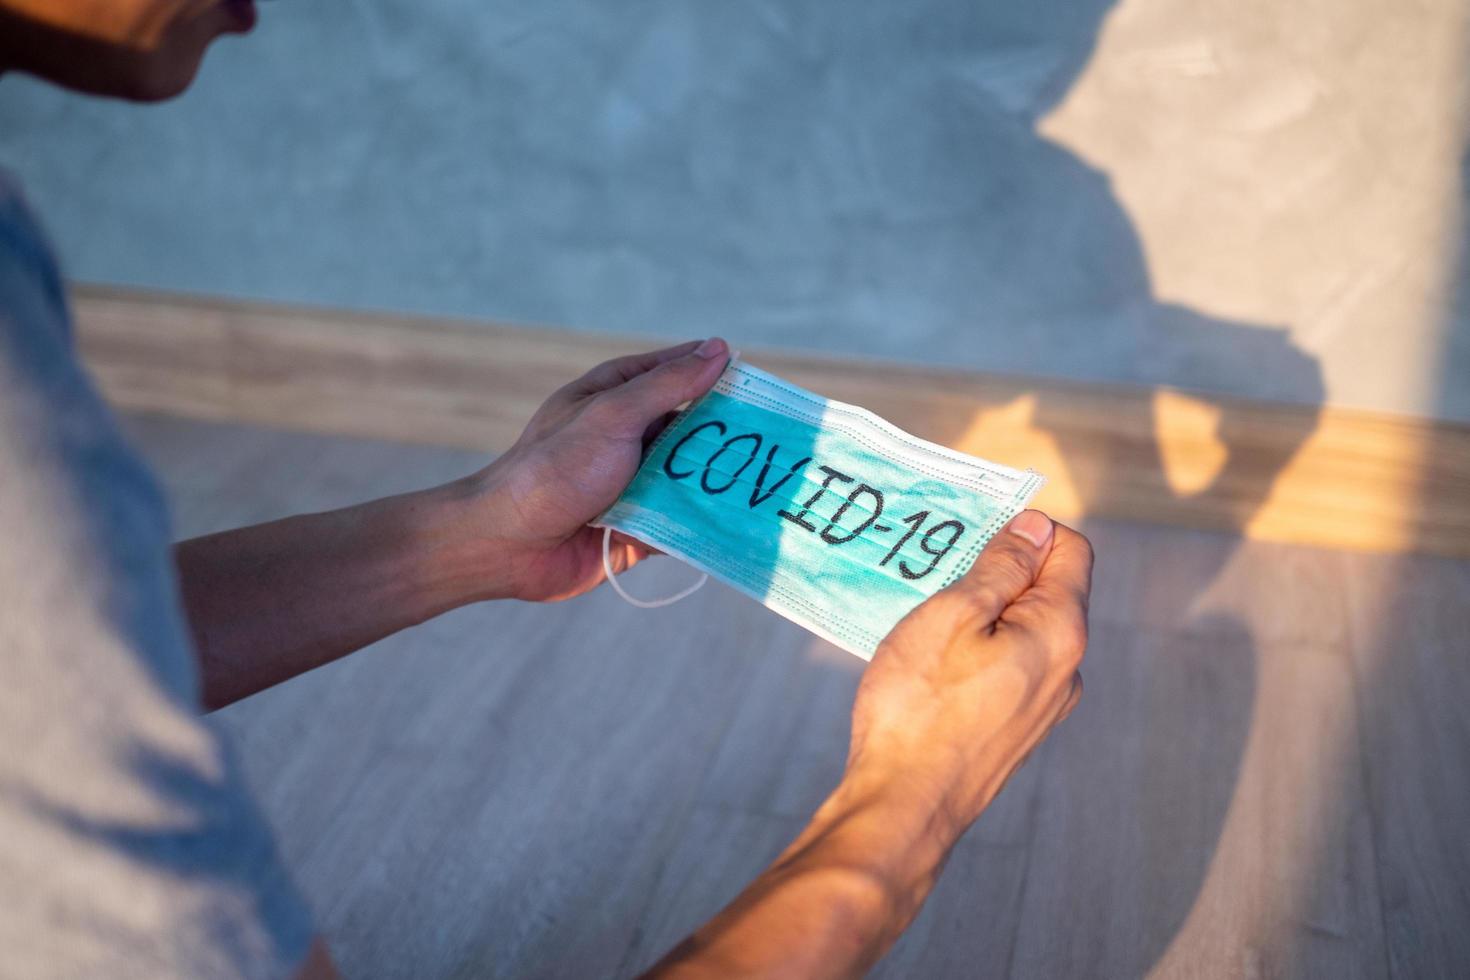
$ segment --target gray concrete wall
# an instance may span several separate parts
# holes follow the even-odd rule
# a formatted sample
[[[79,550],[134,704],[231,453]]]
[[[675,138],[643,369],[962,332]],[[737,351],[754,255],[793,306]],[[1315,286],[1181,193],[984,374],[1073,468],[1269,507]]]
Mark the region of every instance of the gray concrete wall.
[[[270,299],[550,323],[681,337],[721,332],[738,345],[775,344],[984,369],[1145,383],[1469,419],[1470,332],[1452,300],[1460,274],[1464,0],[1305,0],[1301,2],[1170,0],[917,0],[879,4],[768,0],[727,3],[435,0],[298,1],[264,5],[256,36],[221,43],[186,97],[157,108],[93,102],[14,77],[0,81],[0,162],[21,174],[74,278]]]

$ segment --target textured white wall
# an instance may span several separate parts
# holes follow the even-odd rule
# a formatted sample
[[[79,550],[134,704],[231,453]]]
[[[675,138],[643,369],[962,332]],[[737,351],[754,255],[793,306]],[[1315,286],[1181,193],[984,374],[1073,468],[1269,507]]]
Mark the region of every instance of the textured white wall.
[[[1327,1],[1103,0],[928,0],[876,5],[757,0],[735,4],[362,0],[264,5],[257,36],[220,45],[190,95],[158,108],[89,102],[16,77],[0,80],[0,162],[21,174],[75,278],[284,300],[477,316],[685,336],[721,331],[738,344],[778,344],[968,367],[1186,387],[1312,403],[1316,401],[1470,419],[1470,330],[1459,308],[1465,0]]]
[[[1467,5],[1451,2],[1241,0],[1229,5],[1127,0],[1108,18],[1093,59],[1061,105],[1042,121],[1041,133],[1105,172],[1139,236],[1157,297],[1215,317],[1286,325],[1296,343],[1320,360],[1331,400],[1411,411],[1446,411],[1463,419],[1470,410],[1470,332],[1453,307],[1462,272]]]

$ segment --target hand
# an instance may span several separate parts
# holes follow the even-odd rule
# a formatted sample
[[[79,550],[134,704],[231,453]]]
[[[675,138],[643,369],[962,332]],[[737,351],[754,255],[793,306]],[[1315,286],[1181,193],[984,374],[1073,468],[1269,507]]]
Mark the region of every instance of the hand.
[[[854,705],[847,783],[880,793],[896,792],[939,815],[945,834],[956,839],[974,820],[1052,728],[1072,710],[1083,691],[1078,667],[1086,646],[1088,601],[1093,555],[1087,539],[1036,511],[1025,511],[991,541],[966,576],[917,607],[883,640],[863,678]]]
[[[717,338],[606,361],[553,394],[535,414],[514,446],[488,467],[468,479],[478,535],[488,543],[487,555],[510,577],[503,595],[548,602],[584,593],[603,582],[602,530],[587,526],[616,500],[637,472],[644,450],[679,406],[708,392],[727,364],[729,350],[724,341]],[[622,572],[649,554],[648,548],[632,539],[614,533],[610,554],[614,571]]]
[[[1086,539],[1035,511],[1026,511],[992,540],[966,578],[921,604],[884,639],[864,676],[854,705],[852,743],[846,776],[794,842],[721,914],[672,951],[650,972],[649,977],[762,976],[843,977],[863,975],[916,916],[958,838],[1052,726],[1076,705],[1081,689],[1077,668],[1084,650],[1092,555]]]

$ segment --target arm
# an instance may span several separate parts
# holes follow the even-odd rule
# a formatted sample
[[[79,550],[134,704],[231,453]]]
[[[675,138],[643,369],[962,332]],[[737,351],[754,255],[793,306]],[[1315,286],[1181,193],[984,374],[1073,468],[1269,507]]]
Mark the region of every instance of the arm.
[[[300,516],[185,541],[174,548],[183,602],[195,640],[206,708],[215,709],[333,660],[402,629],[469,602],[495,598],[554,600],[578,595],[602,582],[600,533],[585,525],[613,503],[637,470],[645,443],[669,411],[707,391],[723,369],[729,352],[721,340],[610,360],[554,394],[539,410],[516,445],[483,470],[447,485],[325,513]],[[614,569],[623,570],[647,555],[643,546],[624,538],[613,551]]]
[[[967,576],[920,606],[885,639],[864,676],[854,705],[852,741],[845,778],[795,842],[723,912],[672,951],[648,976],[657,978],[770,977],[859,977],[886,952],[913,919],[938,877],[951,848],[1045,735],[1076,703],[1082,690],[1077,668],[1086,644],[1086,611],[1093,555],[1084,537],[1029,510],[993,540]]]
[[[508,594],[507,569],[477,559],[455,533],[475,499],[471,488],[449,485],[324,513],[304,515],[192,539],[176,545],[175,554],[184,603],[200,662],[206,708],[217,708],[333,660],[399,630],[474,600]]]
[[[728,908],[677,947],[647,975],[651,978],[779,977],[814,978],[860,976],[884,954],[914,918],[939,875],[955,837],[954,829],[935,819],[933,812],[878,785],[861,785],[861,780],[845,780],[794,842]]]

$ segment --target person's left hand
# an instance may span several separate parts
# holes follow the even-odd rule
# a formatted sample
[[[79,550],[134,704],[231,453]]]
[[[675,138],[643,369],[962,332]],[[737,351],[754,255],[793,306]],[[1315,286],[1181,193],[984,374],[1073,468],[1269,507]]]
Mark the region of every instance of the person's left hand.
[[[472,498],[473,534],[487,546],[484,551],[497,565],[505,596],[550,602],[572,597],[598,586],[604,579],[601,550],[603,531],[587,525],[614,503],[636,473],[645,449],[679,406],[708,392],[727,364],[728,346],[715,338],[604,362],[553,394],[537,411],[514,446],[486,468],[463,481]],[[650,553],[648,547],[615,532],[609,553],[614,571],[624,571]]]

